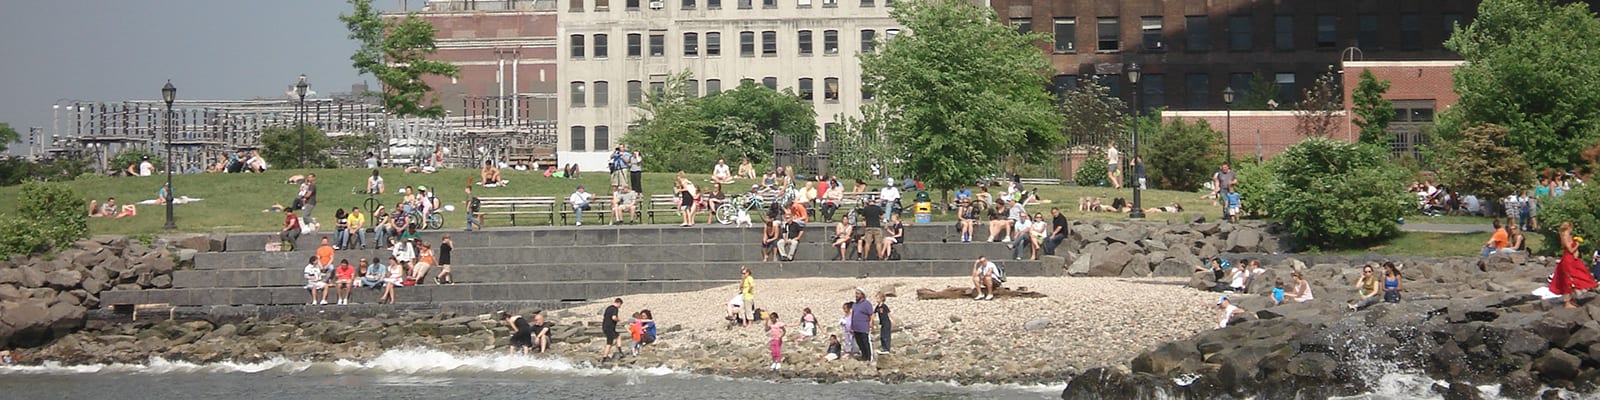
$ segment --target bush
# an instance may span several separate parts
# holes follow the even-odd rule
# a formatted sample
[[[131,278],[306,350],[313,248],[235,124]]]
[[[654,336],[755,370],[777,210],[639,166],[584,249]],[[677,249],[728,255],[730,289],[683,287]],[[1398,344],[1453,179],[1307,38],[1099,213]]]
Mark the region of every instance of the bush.
[[[1110,184],[1106,180],[1108,166],[1104,149],[1099,147],[1090,147],[1089,150],[1088,158],[1083,161],[1075,172],[1074,177],[1075,183],[1080,186],[1107,186]]]
[[[1486,124],[1471,127],[1460,131],[1458,140],[1444,141],[1438,146],[1441,156],[1438,160],[1442,180],[1451,188],[1464,193],[1474,194],[1483,199],[1500,199],[1534,185],[1534,171],[1524,160],[1521,154],[1507,143],[1508,129],[1497,125]]]
[[[1180,120],[1173,120],[1165,124],[1153,121],[1146,125],[1156,129],[1149,129],[1155,132],[1143,139],[1145,149],[1141,152],[1148,170],[1149,186],[1163,189],[1183,191],[1195,191],[1211,179],[1212,172],[1217,170],[1220,162],[1222,134],[1213,130],[1204,120],[1194,123],[1186,123]]]
[[[1584,237],[1587,241],[1579,247],[1585,251],[1595,248],[1596,240],[1600,240],[1600,208],[1596,208],[1595,204],[1600,204],[1600,185],[1592,184],[1579,185],[1561,196],[1554,197],[1540,204],[1538,217],[1542,225],[1550,228],[1541,230],[1545,240],[1545,248],[1550,249],[1552,254],[1559,254],[1560,250],[1558,226],[1563,222],[1570,221],[1574,224],[1574,235]],[[1578,255],[1581,259],[1583,254]]]
[[[1241,162],[1234,166],[1237,182],[1234,189],[1240,194],[1241,202],[1241,212],[1254,217],[1264,216],[1272,206],[1271,201],[1275,198],[1272,192],[1281,190],[1281,186],[1276,177],[1274,164],[1270,161],[1265,163]]]
[[[1312,138],[1289,148],[1270,164],[1277,182],[1265,196],[1270,198],[1268,212],[1283,222],[1300,243],[1314,246],[1336,248],[1353,247],[1389,239],[1399,234],[1397,219],[1413,208],[1415,198],[1405,191],[1406,175],[1403,170],[1391,164],[1384,149],[1370,145],[1348,143],[1322,138]]]
[[[0,257],[8,257],[14,255],[24,255],[43,252],[51,248],[51,243],[40,230],[38,224],[28,219],[4,214],[0,214],[0,232],[7,233],[0,236]]]
[[[0,248],[10,254],[44,251],[50,248],[65,245],[88,236],[86,201],[68,186],[57,183],[27,183],[21,188],[17,201],[18,218],[7,217],[1,230],[14,238],[8,238]],[[29,234],[18,234],[13,228]],[[14,236],[27,236],[31,238],[18,238]]]
[[[278,168],[294,168],[300,165],[301,149],[301,137],[299,127],[269,127],[262,130],[260,141],[262,148],[259,154],[272,166]],[[304,155],[306,168],[337,168],[338,164],[330,155],[328,151],[334,144],[323,131],[313,126],[306,126],[304,134]]]

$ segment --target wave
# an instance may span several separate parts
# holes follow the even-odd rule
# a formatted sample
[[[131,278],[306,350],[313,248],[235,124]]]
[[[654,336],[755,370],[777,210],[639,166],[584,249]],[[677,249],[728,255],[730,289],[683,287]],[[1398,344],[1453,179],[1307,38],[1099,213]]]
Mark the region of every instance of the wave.
[[[229,373],[269,373],[291,375],[303,373],[323,374],[330,373],[363,373],[388,375],[437,376],[456,376],[486,374],[560,374],[582,376],[658,376],[671,374],[676,372],[664,367],[644,368],[603,368],[582,364],[575,364],[563,358],[482,353],[459,354],[429,349],[397,349],[387,351],[370,360],[303,361],[276,357],[253,363],[228,361],[201,364],[157,358],[153,358],[142,364],[119,363],[84,365],[64,365],[57,362],[48,362],[34,366],[0,366],[0,374],[86,374],[109,373],[144,374]]]

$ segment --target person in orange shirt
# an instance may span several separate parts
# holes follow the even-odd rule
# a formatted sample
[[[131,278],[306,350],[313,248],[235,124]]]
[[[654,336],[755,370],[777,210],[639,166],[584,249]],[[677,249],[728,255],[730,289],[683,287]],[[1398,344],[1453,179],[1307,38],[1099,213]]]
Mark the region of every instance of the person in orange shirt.
[[[790,203],[789,210],[790,214],[793,216],[793,220],[804,224],[809,223],[806,206],[806,202],[795,201]]]
[[[415,281],[419,285],[423,283],[428,273],[432,266],[436,265],[435,257],[430,245],[426,242],[418,240],[419,246],[417,262],[412,270],[411,280]]]
[[[332,286],[334,271],[333,259],[335,252],[327,236],[323,236],[320,245],[316,251],[316,258],[318,267],[322,272],[322,276],[327,286]],[[328,290],[323,290],[321,296],[322,304],[326,304]]]
[[[1509,235],[1507,231],[1501,227],[1500,220],[1497,218],[1493,220],[1493,229],[1491,237],[1485,244],[1480,257],[1484,257],[1509,247]]]

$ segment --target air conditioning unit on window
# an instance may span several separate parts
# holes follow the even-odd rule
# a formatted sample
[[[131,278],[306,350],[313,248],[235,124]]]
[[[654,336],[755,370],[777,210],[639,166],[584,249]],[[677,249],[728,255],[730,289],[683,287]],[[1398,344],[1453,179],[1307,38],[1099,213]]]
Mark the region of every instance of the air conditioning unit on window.
[[[660,10],[664,8],[664,1],[651,1],[649,4],[650,9],[655,10]]]

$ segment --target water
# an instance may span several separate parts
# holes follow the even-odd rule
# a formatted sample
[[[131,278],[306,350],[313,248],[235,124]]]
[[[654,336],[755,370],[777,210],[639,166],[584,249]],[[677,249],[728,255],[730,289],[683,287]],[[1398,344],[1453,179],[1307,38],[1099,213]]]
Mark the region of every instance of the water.
[[[459,355],[429,350],[392,350],[370,361],[305,362],[275,359],[259,363],[234,363],[196,364],[155,359],[140,365],[119,364],[79,366],[44,365],[40,366],[0,367],[0,398],[31,399],[63,398],[113,400],[195,398],[252,399],[355,399],[429,399],[452,398],[493,399],[562,398],[604,399],[631,398],[732,399],[850,398],[855,399],[1059,399],[1062,385],[982,385],[964,386],[940,383],[883,384],[872,382],[819,384],[803,381],[773,381],[711,377],[677,372],[662,368],[634,369],[605,369],[574,365],[561,359],[500,355]]]

